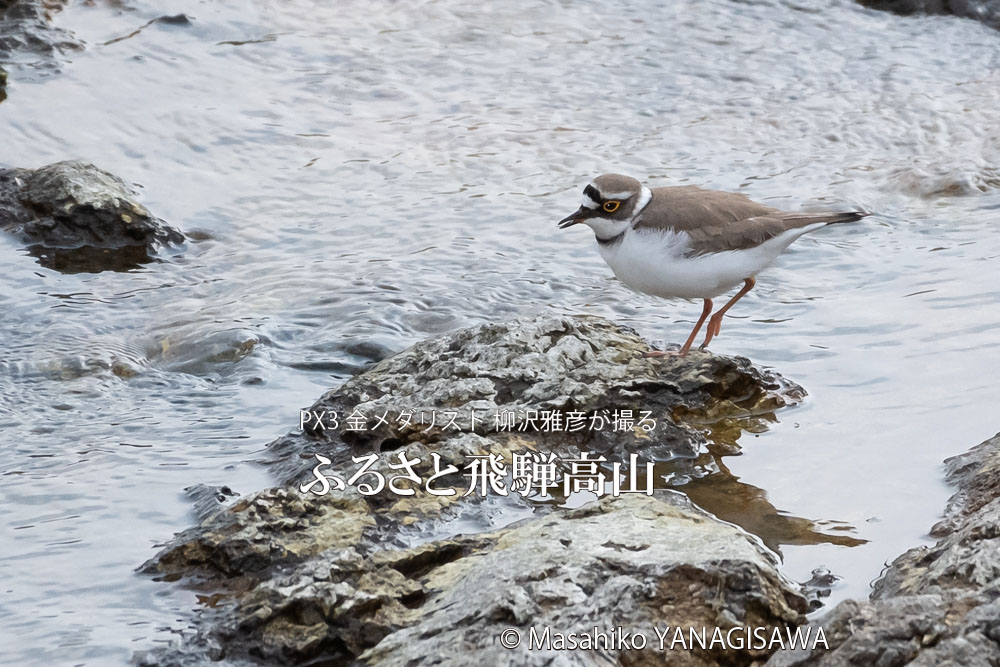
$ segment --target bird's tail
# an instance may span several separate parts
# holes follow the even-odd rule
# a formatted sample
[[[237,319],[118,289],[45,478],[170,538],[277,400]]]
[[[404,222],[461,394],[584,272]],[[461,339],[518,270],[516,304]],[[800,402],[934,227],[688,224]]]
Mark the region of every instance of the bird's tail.
[[[786,222],[796,223],[796,226],[803,226],[818,223],[824,223],[831,224],[855,222],[871,214],[865,211],[849,211],[851,212],[828,213],[794,213],[785,217]]]

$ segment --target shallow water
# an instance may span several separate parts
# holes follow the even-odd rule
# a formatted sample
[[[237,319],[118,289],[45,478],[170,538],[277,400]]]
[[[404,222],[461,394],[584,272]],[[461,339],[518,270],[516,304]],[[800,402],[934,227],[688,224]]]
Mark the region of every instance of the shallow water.
[[[155,23],[117,42],[160,14],[154,3],[134,2],[129,10],[74,4],[56,18],[88,43],[59,73],[28,84],[13,70],[8,99],[0,105],[5,165],[32,167],[76,156],[142,185],[144,204],[172,224],[211,235],[135,272],[63,275],[40,267],[8,238],[0,239],[0,426],[3,430],[0,502],[0,626],[5,628],[3,659],[13,664],[120,664],[186,625],[195,594],[132,574],[158,543],[193,522],[184,486],[224,483],[243,493],[267,486],[265,474],[250,464],[267,441],[296,425],[297,410],[372,360],[443,330],[535,312],[596,313],[622,321],[661,343],[682,340],[700,306],[636,295],[612,279],[586,229],[557,230],[554,223],[577,207],[580,188],[596,173],[619,170],[656,185],[691,183],[737,191],[780,206],[861,206],[877,213],[861,223],[822,231],[795,244],[731,313],[713,350],[746,355],[804,386],[811,395],[763,435],[742,437],[743,455],[722,460],[743,486],[764,491],[769,507],[866,542],[863,546],[783,543],[784,572],[802,582],[820,565],[842,578],[829,601],[864,595],[886,561],[921,541],[949,495],[939,463],[1000,430],[992,405],[1000,339],[997,217],[1000,212],[1000,35],[972,21],[940,17],[905,19],[835,2],[533,2],[481,7],[451,0],[412,3],[176,2],[169,9],[192,17],[190,25]],[[734,493],[733,521],[747,495]]]

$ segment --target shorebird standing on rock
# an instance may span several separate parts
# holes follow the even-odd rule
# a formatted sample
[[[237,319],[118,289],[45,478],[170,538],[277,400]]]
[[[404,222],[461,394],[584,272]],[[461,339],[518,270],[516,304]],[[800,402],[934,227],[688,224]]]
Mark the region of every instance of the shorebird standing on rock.
[[[664,298],[699,298],[704,300],[702,313],[678,354],[686,355],[713,307],[712,299],[742,282],[742,288],[709,319],[703,349],[719,334],[723,315],[755,286],[755,275],[767,266],[797,238],[830,224],[856,221],[866,216],[867,212],[815,213],[788,212],[755,202],[740,194],[702,189],[694,186],[648,188],[634,178],[616,174],[605,174],[594,179],[584,190],[581,208],[558,223],[561,229],[583,222],[594,231],[601,255],[619,280],[636,290]],[[646,356],[661,356],[670,352],[654,351]]]

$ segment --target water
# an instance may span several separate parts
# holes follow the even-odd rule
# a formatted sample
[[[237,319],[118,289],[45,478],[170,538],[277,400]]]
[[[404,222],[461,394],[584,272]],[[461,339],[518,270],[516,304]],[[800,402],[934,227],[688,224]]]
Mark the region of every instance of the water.
[[[657,185],[692,183],[739,191],[779,206],[859,205],[878,214],[861,223],[829,229],[797,242],[728,317],[713,350],[746,355],[803,385],[811,396],[763,435],[742,437],[743,455],[722,460],[739,482],[786,516],[810,519],[866,544],[783,544],[784,572],[803,582],[820,565],[843,577],[829,600],[865,595],[886,560],[921,542],[948,497],[940,462],[1000,430],[991,408],[1000,339],[997,276],[1000,143],[1000,35],[974,22],[940,17],[905,19],[862,9],[847,0],[783,2],[522,2],[478,6],[451,0],[413,3],[176,1],[169,10],[192,17],[189,25],[154,23],[128,39],[113,42],[160,15],[154,3],[135,1],[127,9],[74,3],[55,19],[89,43],[58,74],[28,84],[15,70],[1,113],[4,164],[30,167],[80,157],[142,185],[142,202],[177,227],[210,236],[135,272],[63,275],[41,268],[8,238],[0,239],[0,428],[0,622],[4,664],[125,664],[132,652],[171,638],[197,604],[194,593],[132,574],[158,543],[193,522],[184,486],[224,483],[244,493],[269,485],[252,462],[266,442],[296,425],[297,410],[375,358],[451,328],[543,311],[604,314],[660,341],[682,341],[700,306],[636,295],[612,279],[586,229],[557,230],[554,223],[576,208],[581,187],[595,174],[618,170]],[[746,494],[735,494],[730,514],[739,515]],[[231,346],[238,361],[211,360]]]

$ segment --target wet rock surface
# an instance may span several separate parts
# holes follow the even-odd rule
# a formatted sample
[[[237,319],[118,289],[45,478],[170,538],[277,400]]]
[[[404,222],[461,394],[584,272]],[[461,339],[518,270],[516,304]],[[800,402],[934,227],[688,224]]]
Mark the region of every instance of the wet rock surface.
[[[767,664],[773,667],[788,667],[804,665],[828,667],[867,664],[891,667],[906,665],[950,665],[968,667],[1000,664],[1000,434],[964,454],[946,461],[948,480],[960,489],[949,502],[944,519],[933,527],[931,535],[940,539],[934,546],[911,549],[893,562],[876,585],[869,601],[845,601],[816,622],[825,628],[830,650],[788,651],[775,654]]]
[[[66,272],[127,270],[149,261],[159,247],[184,241],[183,234],[154,216],[137,201],[135,193],[119,178],[90,164],[78,161],[64,161],[36,169],[0,169],[0,229],[12,234],[26,245],[43,266]]]
[[[52,15],[66,4],[59,0],[0,0],[0,102],[6,97],[6,76],[4,69],[16,65],[30,65],[33,77],[57,70],[57,58],[62,54],[83,49],[83,43],[70,32],[52,25]]]
[[[618,461],[632,452],[656,460],[693,457],[707,442],[707,425],[712,424],[714,439],[734,442],[741,430],[759,428],[761,418],[802,397],[803,389],[753,365],[746,359],[694,353],[687,357],[641,358],[651,348],[635,332],[600,318],[538,317],[465,329],[419,343],[329,392],[308,409],[309,415],[339,415],[340,426],[330,429],[328,420],[314,420],[270,445],[281,478],[291,481],[303,472],[302,458],[319,451],[330,454],[336,466],[355,455],[396,450],[414,442],[439,449],[449,440],[468,434],[488,437],[490,446],[572,454],[585,450],[597,454],[616,453]],[[636,425],[615,431],[612,420],[629,409]],[[366,417],[364,430],[351,430],[348,418],[356,412]],[[657,427],[649,431],[637,424],[644,413]],[[512,415],[508,426],[498,428],[497,414]],[[606,427],[593,428],[598,420]]]
[[[951,15],[978,20],[996,29],[1000,29],[1000,0],[859,0],[860,4],[871,8],[893,12],[902,15],[926,14],[935,15]]]
[[[713,433],[727,434],[800,397],[803,390],[742,360],[697,353],[687,357],[641,358],[649,348],[635,333],[599,318],[543,316],[475,327],[418,343],[323,396],[307,413],[338,412],[337,425],[311,423],[269,445],[268,461],[285,485],[241,497],[224,510],[205,512],[202,524],[179,535],[142,569],[145,573],[194,586],[211,605],[200,613],[196,629],[176,645],[136,657],[139,664],[200,664],[208,659],[225,659],[227,664],[508,664],[663,664],[662,650],[574,652],[501,648],[497,637],[510,626],[527,636],[531,628],[580,633],[619,626],[644,635],[650,647],[658,646],[655,627],[688,625],[727,628],[749,623],[786,628],[801,624],[807,603],[800,590],[778,576],[775,557],[739,528],[719,521],[673,491],[608,496],[570,511],[517,492],[464,495],[471,485],[464,472],[471,456],[499,456],[508,464],[516,451],[572,457],[588,451],[619,462],[636,453],[641,461],[693,457]],[[319,454],[329,471],[346,477],[356,457],[379,455],[373,467],[388,479],[400,473],[393,463],[405,455],[423,481],[450,464],[460,469],[438,477],[433,494],[428,484],[396,479],[399,488],[414,492],[364,495],[351,485],[321,495],[303,491],[314,477]],[[543,411],[592,415],[639,408],[653,412],[656,428],[552,433],[533,424],[532,416]],[[747,664],[766,659],[768,651],[718,648],[677,654],[678,665]],[[498,428],[492,414],[509,410],[517,414],[512,429]],[[364,430],[348,430],[347,416],[368,415]],[[442,410],[458,412],[457,429],[441,425]],[[473,425],[470,410],[481,413]]]
[[[253,588],[225,615],[181,646],[138,657],[138,665],[195,664],[204,657],[271,664],[347,664],[394,665],[467,664],[469,660],[496,665],[602,664],[663,665],[656,627],[718,627],[724,630],[743,624],[790,628],[802,623],[806,600],[775,572],[775,560],[744,533],[696,508],[683,496],[669,492],[659,497],[629,496],[602,501],[495,532],[439,541],[408,549],[388,549],[370,552],[358,547],[357,535],[349,530],[338,536],[339,544]],[[546,627],[574,634],[619,627],[644,638],[645,651],[569,652],[528,643],[533,628],[540,637]],[[750,664],[767,652],[716,649],[678,653],[677,665]],[[517,628],[524,641],[513,651],[498,644],[502,631]]]

